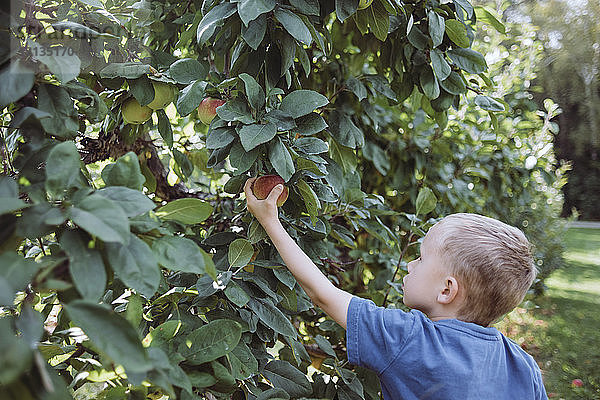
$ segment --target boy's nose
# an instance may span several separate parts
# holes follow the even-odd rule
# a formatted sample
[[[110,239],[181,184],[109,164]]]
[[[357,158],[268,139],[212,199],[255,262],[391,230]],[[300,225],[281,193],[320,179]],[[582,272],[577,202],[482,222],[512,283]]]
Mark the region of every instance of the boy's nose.
[[[412,268],[412,266],[414,262],[414,260],[410,262],[407,265],[407,269],[408,273],[410,273]]]

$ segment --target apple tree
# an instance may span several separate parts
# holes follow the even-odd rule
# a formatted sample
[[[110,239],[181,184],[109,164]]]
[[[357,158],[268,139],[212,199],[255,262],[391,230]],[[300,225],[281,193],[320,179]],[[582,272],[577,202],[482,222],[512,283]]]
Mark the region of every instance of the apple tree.
[[[190,0],[184,3],[167,0],[83,0],[64,2],[16,0],[0,17],[9,29],[0,32],[0,86],[2,174],[0,178],[0,364],[0,393],[14,399],[169,399],[287,399],[291,398],[378,399],[380,389],[375,373],[347,364],[344,330],[315,308],[280,259],[258,222],[246,211],[241,187],[249,176],[278,175],[286,182],[290,195],[279,211],[285,228],[329,278],[345,290],[373,299],[378,304],[401,305],[401,289],[394,283],[428,227],[451,209],[485,212],[486,205],[501,200],[514,209],[508,190],[522,203],[531,193],[522,184],[535,181],[531,171],[554,173],[553,167],[543,163],[527,170],[501,171],[519,165],[524,155],[514,141],[547,127],[530,109],[531,130],[515,136],[501,115],[511,107],[504,93],[495,94],[484,55],[472,49],[478,20],[501,32],[505,26],[488,10],[466,1],[317,0]],[[471,178],[486,186],[485,202],[467,187]],[[557,111],[549,105],[546,116]]]

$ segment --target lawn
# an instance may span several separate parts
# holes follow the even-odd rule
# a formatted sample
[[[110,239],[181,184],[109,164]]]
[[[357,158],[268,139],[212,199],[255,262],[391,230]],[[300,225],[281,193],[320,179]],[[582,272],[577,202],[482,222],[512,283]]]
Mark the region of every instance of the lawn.
[[[498,326],[503,332],[516,341],[531,354],[535,357],[542,369],[546,388],[550,398],[563,399],[591,399],[600,400],[600,229],[580,228],[570,228],[566,236],[565,267],[554,272],[547,280],[548,291],[545,296],[535,301],[537,307],[532,309],[518,308],[506,317]],[[572,383],[578,379],[584,384],[579,387]]]

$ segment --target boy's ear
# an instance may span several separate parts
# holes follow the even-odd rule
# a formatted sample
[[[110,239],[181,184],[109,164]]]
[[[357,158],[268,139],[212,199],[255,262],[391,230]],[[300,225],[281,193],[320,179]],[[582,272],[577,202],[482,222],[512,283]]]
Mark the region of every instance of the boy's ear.
[[[438,294],[437,301],[442,304],[446,304],[446,305],[451,303],[456,299],[459,292],[459,284],[456,278],[452,276],[446,276],[444,281],[444,285],[442,289]]]

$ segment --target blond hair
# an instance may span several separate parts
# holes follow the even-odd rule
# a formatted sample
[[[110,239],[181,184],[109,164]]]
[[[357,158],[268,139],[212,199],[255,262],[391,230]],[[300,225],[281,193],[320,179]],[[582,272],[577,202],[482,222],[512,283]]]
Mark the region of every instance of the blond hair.
[[[439,229],[439,247],[440,255],[448,265],[450,272],[455,274],[466,293],[465,304],[459,309],[458,318],[464,321],[476,323],[483,326],[488,326],[521,303],[527,291],[534,281],[537,271],[533,261],[531,246],[524,234],[518,229],[494,219],[475,214],[460,213],[447,216],[435,226]]]

